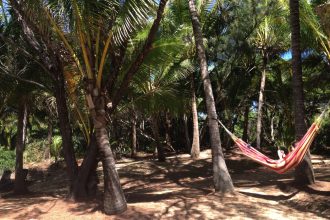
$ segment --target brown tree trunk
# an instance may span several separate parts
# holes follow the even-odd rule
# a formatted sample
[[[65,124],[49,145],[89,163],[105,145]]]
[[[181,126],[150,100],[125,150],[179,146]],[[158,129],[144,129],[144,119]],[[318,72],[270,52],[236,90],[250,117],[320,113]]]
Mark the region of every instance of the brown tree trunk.
[[[189,0],[189,9],[190,11],[193,29],[198,57],[200,63],[200,67],[201,77],[203,81],[204,93],[205,93],[206,103],[208,118],[208,123],[210,135],[210,139],[212,150],[213,176],[215,190],[222,193],[234,191],[234,187],[225,162],[221,144],[218,124],[217,120],[217,116],[213,94],[211,83],[208,72],[207,67],[207,63],[204,45],[203,44],[203,38],[200,23],[198,17],[194,0]]]
[[[199,157],[200,151],[199,132],[198,116],[197,107],[196,97],[195,93],[194,76],[195,75],[191,74],[191,92],[192,98],[191,96],[192,109],[193,127],[193,140],[191,148],[191,155],[192,159],[198,159]]]
[[[46,160],[50,159],[51,155],[50,156],[50,151],[52,143],[52,136],[53,128],[52,124],[51,119],[47,119],[49,120],[48,123],[48,129],[47,142],[48,142],[45,149],[44,154],[44,159]]]
[[[165,153],[164,155],[164,150],[162,144],[160,142],[159,128],[158,123],[158,119],[156,114],[154,114],[151,120],[152,126],[152,131],[155,139],[158,161],[163,162],[166,160]]]
[[[172,124],[170,115],[168,111],[166,111],[165,114],[165,137],[166,145],[169,149],[173,149],[172,144],[171,132],[172,128]]]
[[[86,153],[83,161],[80,167],[79,168],[79,172],[76,179],[74,181],[72,190],[71,195],[72,198],[77,201],[86,199],[87,198],[91,198],[95,196],[96,194],[98,179],[97,177],[96,170],[98,162],[97,157],[97,144],[95,134],[92,134],[90,140],[91,140]]]
[[[187,116],[185,113],[183,116],[184,130],[185,140],[185,144],[187,152],[189,152],[191,147],[189,134],[188,123]]]
[[[101,159],[103,168],[104,180],[104,212],[109,215],[118,214],[124,212],[127,208],[127,204],[120,182],[118,174],[115,167],[115,160],[111,149],[108,132],[106,128],[107,122],[105,112],[106,106],[105,102],[105,98],[99,94],[99,90],[97,88],[93,88],[92,82],[89,86],[87,98],[88,103],[91,113],[93,120],[95,131],[96,138],[98,149]],[[89,95],[92,94],[93,98]]]
[[[66,99],[66,95],[64,85],[64,77],[61,71],[57,76],[57,81],[55,84],[55,95],[58,114],[59,120],[59,128],[62,139],[62,147],[67,168],[67,172],[71,183],[72,184],[77,175],[78,170],[78,166],[76,160],[72,140],[72,134],[67,105]]]
[[[305,116],[304,95],[303,91],[302,70],[301,60],[300,37],[300,32],[299,9],[299,0],[290,0],[290,13],[291,33],[292,55],[292,71],[293,77],[292,81],[293,91],[293,104],[294,108],[295,128],[295,133],[296,141],[298,141],[302,138],[305,133],[307,129],[305,122]],[[303,185],[312,184],[315,182],[314,172],[312,166],[310,155],[309,150],[300,164],[295,170],[295,180],[299,185]]]
[[[266,76],[267,60],[267,56],[268,55],[264,54],[263,59],[263,67],[261,80],[260,87],[258,104],[257,121],[257,127],[256,142],[256,146],[259,150],[261,147],[261,142],[262,124],[263,108],[264,100],[264,92],[266,80]]]
[[[109,138],[107,130],[104,126],[99,127],[95,126],[96,137],[101,158],[103,168],[104,180],[104,209],[105,213],[110,215],[117,214],[124,212],[127,208],[127,204],[120,182],[118,174],[115,168],[115,160],[111,148],[109,141]]]
[[[137,132],[136,134],[137,130],[137,117],[135,112],[133,109],[133,113],[131,121],[131,157],[134,158],[136,157],[137,151]]]
[[[20,99],[19,101],[17,127],[16,151],[16,158],[15,173],[14,192],[17,194],[22,194],[27,192],[27,188],[25,180],[26,178],[27,173],[23,171],[23,154],[25,146],[26,135],[26,131],[28,116],[27,101],[27,97],[23,95]]]
[[[244,114],[244,118],[243,133],[242,140],[246,142],[248,141],[248,135],[249,121],[249,117],[250,107],[248,104],[245,108]]]

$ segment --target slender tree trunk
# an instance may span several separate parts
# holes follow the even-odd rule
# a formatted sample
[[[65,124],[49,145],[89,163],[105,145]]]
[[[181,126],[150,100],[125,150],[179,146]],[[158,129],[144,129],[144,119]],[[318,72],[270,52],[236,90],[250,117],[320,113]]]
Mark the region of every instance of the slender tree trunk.
[[[171,136],[172,130],[171,132],[172,128],[172,125],[171,118],[168,111],[166,111],[165,114],[165,136],[166,144],[169,149],[173,149],[172,144],[172,140]]]
[[[93,81],[88,86],[87,100],[91,113],[93,120],[95,131],[96,138],[98,149],[101,159],[103,168],[104,180],[104,212],[109,215],[118,214],[124,212],[127,208],[127,204],[120,182],[118,174],[115,167],[115,160],[111,149],[108,132],[106,128],[107,122],[105,111],[106,108],[105,99],[102,95],[99,94],[99,90],[93,87]]]
[[[79,172],[76,179],[74,181],[71,197],[76,201],[83,200],[87,198],[91,198],[96,195],[97,186],[98,180],[96,172],[97,164],[98,164],[97,155],[97,144],[95,134],[92,134],[90,140],[91,140],[86,153],[83,161],[80,167],[79,168]]]
[[[260,85],[259,98],[258,104],[257,123],[257,131],[256,138],[257,146],[256,146],[259,150],[261,147],[261,142],[262,124],[263,109],[264,99],[264,92],[266,80],[266,76],[267,60],[267,55],[265,54],[263,56],[263,67],[261,81]],[[263,52],[265,53],[267,52]]]
[[[72,134],[67,105],[66,99],[66,95],[64,85],[64,81],[63,74],[59,73],[57,77],[57,82],[55,85],[55,95],[58,114],[59,120],[59,128],[62,139],[62,147],[67,168],[67,172],[72,186],[72,184],[77,175],[78,169],[78,167],[75,156],[74,151],[72,140]]]
[[[158,119],[156,114],[154,114],[151,121],[152,125],[152,129],[154,137],[156,142],[156,146],[157,152],[158,161],[163,162],[166,160],[166,159],[163,147],[161,143],[160,142],[159,128],[158,123]]]
[[[187,152],[189,152],[191,147],[190,142],[189,132],[188,125],[188,121],[187,116],[185,113],[183,116],[184,130],[185,140],[185,144]]]
[[[246,143],[248,140],[248,135],[249,121],[249,117],[250,107],[248,104],[245,108],[244,115],[244,119],[243,132],[242,141],[243,139]]]
[[[52,136],[53,128],[52,123],[50,119],[47,120],[49,120],[48,123],[48,129],[47,142],[48,142],[45,149],[44,154],[44,159],[48,160],[49,158],[50,160],[51,154],[50,156],[50,151],[52,143]]]
[[[137,135],[136,131],[137,121],[137,117],[135,112],[133,109],[133,115],[131,121],[131,157],[134,158],[136,157],[137,151]]]
[[[26,135],[26,131],[28,116],[27,103],[26,96],[22,96],[19,101],[18,114],[17,134],[16,145],[16,160],[15,173],[14,192],[18,194],[22,194],[27,192],[27,188],[25,180],[26,178],[27,173],[23,171],[23,154],[25,146]]]
[[[198,114],[197,109],[197,105],[195,91],[194,78],[194,74],[191,74],[191,97],[192,109],[193,127],[193,140],[191,150],[191,155],[192,159],[197,159],[199,158],[200,150],[199,133]]]
[[[222,193],[234,191],[234,187],[225,162],[223,153],[221,145],[219,129],[217,120],[217,116],[213,94],[211,83],[208,72],[207,67],[207,63],[204,45],[203,44],[203,38],[200,23],[198,17],[194,0],[189,0],[189,7],[195,39],[199,62],[200,62],[200,70],[203,82],[204,90],[205,94],[207,111],[208,117],[208,123],[210,135],[210,139],[212,150],[213,173],[213,177],[215,190]]]
[[[271,140],[274,144],[275,140],[275,135],[274,126],[274,122],[275,116],[272,116],[271,119]]]
[[[291,33],[292,55],[292,63],[293,83],[292,81],[293,89],[293,103],[294,107],[295,127],[295,136],[297,141],[301,139],[305,133],[307,129],[305,122],[305,116],[304,95],[303,91],[302,70],[301,58],[300,39],[300,32],[299,9],[299,0],[290,0],[290,13]],[[298,184],[302,185],[313,184],[315,181],[314,172],[312,166],[310,155],[309,150],[301,163],[295,170],[295,180]]]

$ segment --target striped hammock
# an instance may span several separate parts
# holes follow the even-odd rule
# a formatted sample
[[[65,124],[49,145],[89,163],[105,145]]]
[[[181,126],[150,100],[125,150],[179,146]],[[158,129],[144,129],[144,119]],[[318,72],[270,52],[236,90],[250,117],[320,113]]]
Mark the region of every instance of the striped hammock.
[[[320,127],[323,118],[325,114],[327,109],[325,109],[319,117],[315,121],[310,127],[302,139],[295,144],[295,148],[285,156],[277,160],[272,159],[263,154],[236,136],[225,127],[222,122],[218,120],[219,123],[230,136],[235,143],[243,153],[245,155],[253,160],[258,163],[280,174],[282,174],[295,167],[302,161],[305,155],[312,143]]]

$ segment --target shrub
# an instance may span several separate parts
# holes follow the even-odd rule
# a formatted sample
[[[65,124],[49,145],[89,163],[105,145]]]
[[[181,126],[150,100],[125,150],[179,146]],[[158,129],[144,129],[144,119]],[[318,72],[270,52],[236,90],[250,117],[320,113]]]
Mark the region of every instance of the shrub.
[[[15,166],[15,152],[10,150],[7,150],[2,147],[0,147],[0,173],[1,173],[6,169],[8,169],[13,170]]]

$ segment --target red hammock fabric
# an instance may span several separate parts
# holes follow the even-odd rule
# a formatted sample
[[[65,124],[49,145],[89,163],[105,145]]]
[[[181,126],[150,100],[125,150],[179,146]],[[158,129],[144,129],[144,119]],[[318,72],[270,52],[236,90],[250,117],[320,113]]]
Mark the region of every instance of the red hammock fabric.
[[[295,148],[284,157],[282,159],[276,160],[270,158],[260,152],[233,134],[219,121],[219,123],[223,126],[226,131],[231,137],[235,143],[246,156],[259,163],[263,165],[280,174],[284,173],[298,165],[301,162],[314,139],[318,130],[319,130],[321,121],[321,117],[319,117],[311,126],[301,140],[295,144]]]

